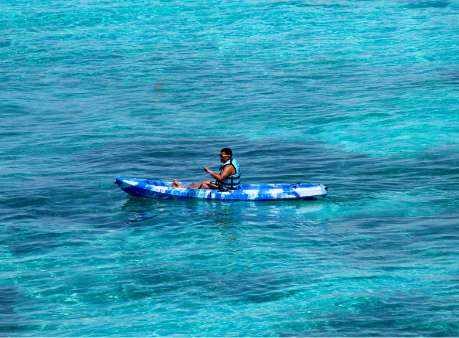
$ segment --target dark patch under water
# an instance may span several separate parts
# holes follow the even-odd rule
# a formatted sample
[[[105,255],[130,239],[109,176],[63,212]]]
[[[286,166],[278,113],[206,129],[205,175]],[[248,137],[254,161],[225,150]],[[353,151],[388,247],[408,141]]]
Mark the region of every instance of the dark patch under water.
[[[405,7],[407,8],[414,9],[435,8],[444,8],[449,6],[450,5],[450,1],[444,0],[410,0],[406,2]]]

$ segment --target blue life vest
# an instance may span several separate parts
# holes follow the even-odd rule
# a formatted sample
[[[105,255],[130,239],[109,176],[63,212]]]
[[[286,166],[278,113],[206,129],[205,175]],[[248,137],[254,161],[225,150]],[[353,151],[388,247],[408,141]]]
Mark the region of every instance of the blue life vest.
[[[223,173],[224,168],[229,165],[231,165],[235,168],[235,172],[233,175],[229,176],[224,180],[222,181],[218,181],[219,184],[221,188],[225,189],[234,190],[238,189],[240,184],[240,167],[237,160],[235,159],[230,159],[222,164],[220,167],[220,174]]]

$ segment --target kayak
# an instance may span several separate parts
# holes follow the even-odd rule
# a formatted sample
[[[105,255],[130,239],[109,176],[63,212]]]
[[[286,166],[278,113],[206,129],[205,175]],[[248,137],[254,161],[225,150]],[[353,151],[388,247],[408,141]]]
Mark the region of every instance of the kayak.
[[[121,189],[131,195],[136,196],[167,199],[168,198],[191,199],[222,200],[263,201],[290,200],[299,200],[318,199],[327,196],[327,187],[322,184],[303,183],[289,184],[241,184],[238,190],[221,191],[216,189],[203,189],[175,188],[171,186],[171,182],[158,181],[142,178],[137,178],[118,176],[115,182]],[[190,183],[181,183],[186,185]]]

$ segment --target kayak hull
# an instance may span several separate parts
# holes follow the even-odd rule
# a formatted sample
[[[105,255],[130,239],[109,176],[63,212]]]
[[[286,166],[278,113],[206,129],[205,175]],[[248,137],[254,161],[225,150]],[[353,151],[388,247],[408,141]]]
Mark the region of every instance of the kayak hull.
[[[204,189],[172,188],[171,182],[157,181],[141,178],[137,178],[118,176],[115,182],[122,190],[131,195],[141,197],[168,199],[172,198],[181,199],[229,200],[238,201],[264,201],[287,200],[306,200],[324,198],[327,194],[327,187],[321,184],[302,183],[294,184],[241,184],[240,189],[225,192],[213,189]]]

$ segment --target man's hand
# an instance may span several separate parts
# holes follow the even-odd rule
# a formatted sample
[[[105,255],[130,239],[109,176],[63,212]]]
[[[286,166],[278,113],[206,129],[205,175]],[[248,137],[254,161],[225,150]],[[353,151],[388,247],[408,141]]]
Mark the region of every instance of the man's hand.
[[[215,179],[219,181],[222,181],[228,177],[228,176],[233,175],[235,174],[235,170],[233,166],[226,166],[223,171],[223,173],[217,173],[210,170],[207,166],[203,168],[205,172],[212,176]]]

